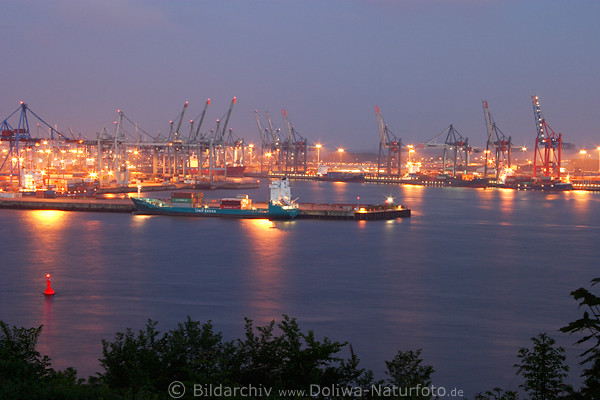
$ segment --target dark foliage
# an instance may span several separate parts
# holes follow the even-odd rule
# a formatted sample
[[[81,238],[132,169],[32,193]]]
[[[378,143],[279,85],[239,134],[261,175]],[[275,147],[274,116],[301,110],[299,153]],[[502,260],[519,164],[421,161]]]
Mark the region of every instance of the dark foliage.
[[[562,346],[555,347],[555,340],[543,332],[536,337],[531,338],[533,345],[532,349],[524,348],[520,349],[518,355],[520,363],[515,365],[520,375],[524,378],[524,383],[519,386],[530,395],[531,400],[554,400],[564,397],[570,390],[564,383],[569,368],[565,364],[566,358],[564,354],[565,350]]]
[[[563,332],[582,335],[577,344],[590,346],[580,355],[584,360],[580,363],[585,366],[582,376],[584,379],[584,385],[581,390],[582,395],[589,400],[600,399],[600,296],[596,295],[584,288],[579,288],[571,293],[572,297],[579,302],[579,308],[583,308],[584,312],[582,318],[572,322],[560,329]],[[593,287],[600,282],[600,278],[596,278],[591,281]]]

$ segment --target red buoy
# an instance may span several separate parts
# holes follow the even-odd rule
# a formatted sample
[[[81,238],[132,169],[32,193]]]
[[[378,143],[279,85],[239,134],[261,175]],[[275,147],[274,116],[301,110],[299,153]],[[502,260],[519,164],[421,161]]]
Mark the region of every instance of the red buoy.
[[[54,295],[55,293],[55,292],[51,287],[50,274],[46,274],[47,283],[47,287],[45,291],[44,292],[45,295]]]

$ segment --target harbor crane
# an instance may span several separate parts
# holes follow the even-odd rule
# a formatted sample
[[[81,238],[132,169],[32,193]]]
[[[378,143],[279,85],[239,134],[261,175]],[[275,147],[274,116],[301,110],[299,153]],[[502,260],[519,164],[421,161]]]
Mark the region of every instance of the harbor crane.
[[[152,175],[165,177],[191,174],[192,169],[197,168],[197,173],[201,178],[206,168],[212,183],[214,171],[223,171],[217,175],[227,176],[227,166],[226,159],[233,159],[234,164],[243,163],[243,139],[233,137],[232,129],[226,130],[236,98],[231,101],[229,109],[223,118],[217,120],[217,128],[207,133],[201,132],[210,100],[205,101],[203,112],[195,119],[198,123],[191,119],[189,133],[186,138],[181,132],[182,122],[189,104],[187,101],[178,117],[169,122],[170,126],[168,137],[153,136],[142,130],[122,112],[118,109],[119,117],[115,124],[117,128],[113,138],[104,127],[98,138],[98,172],[103,170],[103,159],[115,164],[113,170],[122,172],[123,166],[117,167],[115,158],[125,159],[127,147],[135,147],[139,154],[142,150],[147,156],[152,158]],[[124,119],[135,125],[137,141],[126,138],[123,126]],[[142,141],[140,132],[149,137],[151,141]],[[158,171],[162,165],[162,174]]]
[[[495,176],[497,182],[499,178],[501,168],[511,168],[512,146],[512,140],[510,136],[506,137],[498,127],[492,118],[487,101],[483,100],[482,102],[488,137],[487,138],[485,156],[484,177],[488,177],[488,158],[490,155],[493,147],[495,154]]]
[[[219,143],[223,141],[229,122],[230,117],[234,107],[237,101],[237,97],[234,97],[231,102],[228,110],[226,114],[224,123],[220,131],[219,129],[220,121],[218,118],[217,123],[217,129],[215,130],[214,137],[215,141]]]
[[[276,155],[277,156],[278,166],[278,172],[282,172],[282,156],[283,154],[281,150],[282,146],[282,141],[279,128],[275,129],[274,128],[268,111],[265,112],[267,118],[268,126],[269,131],[271,135],[271,149],[270,153],[269,160],[270,165],[272,165],[272,161]]]
[[[282,150],[284,154],[280,156],[285,158],[284,170],[287,172],[291,171],[297,173],[301,172],[306,173],[307,171],[307,153],[308,141],[298,133],[290,122],[286,110],[282,108],[282,112],[287,132],[287,139],[282,144]]]
[[[453,150],[453,157],[452,176],[456,176],[458,160],[460,158],[462,162],[463,169],[463,173],[465,173],[469,162],[469,155],[472,150],[468,142],[468,138],[463,137],[451,124],[446,130],[447,134],[445,142],[446,147],[444,149],[443,159],[444,171],[446,167],[447,154],[449,150]]]
[[[384,122],[379,107],[375,104],[375,110],[380,138],[378,160],[377,175],[380,176],[382,165],[385,161],[385,175],[389,176],[393,175],[393,171],[396,171],[397,176],[401,176],[401,148],[402,144],[401,139],[395,136]]]
[[[142,129],[119,109],[113,124],[107,124],[92,140],[83,137],[68,126],[67,137],[58,131],[58,127],[47,123],[22,102],[16,110],[0,122],[0,141],[4,149],[0,156],[0,174],[7,177],[0,180],[0,185],[12,186],[15,179],[20,187],[41,186],[42,176],[44,185],[63,185],[64,181],[72,178],[58,177],[57,171],[90,172],[90,178],[123,184],[128,183],[131,170],[138,174],[151,174],[155,177],[169,178],[180,176],[190,176],[197,173],[201,176],[208,166],[212,180],[213,171],[226,178],[228,174],[242,174],[244,169],[245,145],[244,140],[235,136],[228,126],[236,98],[234,97],[227,113],[217,123],[217,129],[213,129],[208,133],[202,133],[210,98],[205,102],[203,112],[194,120],[190,120],[189,132],[183,132],[185,114],[189,107],[188,101],[173,120],[169,121],[169,129],[151,135]],[[33,116],[37,118],[37,135],[29,130]],[[49,133],[40,138],[40,129],[47,125]],[[227,170],[230,163],[235,168]]]
[[[556,134],[548,124],[542,114],[538,95],[534,95],[532,98],[533,109],[537,134],[535,144],[532,177],[536,178],[540,172],[544,178],[549,179],[555,177],[560,180],[561,174],[562,138],[562,133]]]
[[[197,161],[198,175],[202,177],[202,168],[204,164],[204,156],[208,147],[207,139],[200,131],[204,121],[208,107],[210,104],[210,98],[208,98],[205,103],[202,113],[194,120],[190,120],[190,132],[188,141],[190,145],[196,148],[197,154]],[[194,131],[194,126],[195,120],[199,120],[197,124]]]
[[[49,141],[60,140],[66,142],[78,142],[77,140],[68,138],[58,130],[56,126],[52,126],[46,122],[28,107],[27,104],[21,101],[19,107],[3,120],[0,126],[0,141],[9,143],[9,149],[4,158],[0,160],[0,174],[10,176],[10,182],[12,186],[13,177],[16,177],[20,188],[22,185],[22,169],[23,153],[31,150],[33,146],[38,146],[45,140],[41,138],[35,138],[31,136],[29,122],[28,114],[32,114],[41,123],[49,128]],[[9,121],[15,115],[19,115],[16,127],[12,125]]]
[[[185,160],[186,156],[181,154],[184,149],[184,141],[180,133],[181,126],[189,104],[190,102],[186,101],[180,114],[177,119],[177,124],[175,129],[173,129],[174,121],[170,121],[170,129],[168,138],[169,142],[168,153],[169,151],[169,160],[172,156],[173,168],[173,176],[177,176],[177,173],[180,163],[182,167],[183,175],[185,175]]]
[[[186,101],[182,110],[178,118],[177,119],[177,127],[173,131],[174,121],[170,121],[170,125],[169,140],[171,140],[175,145],[175,143],[179,144],[183,144],[183,140],[180,137],[180,130],[183,120],[184,117],[188,107],[189,103],[190,102]]]
[[[464,137],[450,124],[445,130],[424,144],[425,147],[431,148],[442,147],[443,149],[443,158],[442,173],[446,173],[448,156],[451,150],[453,163],[452,166],[452,176],[455,178],[458,166],[462,166],[464,174],[469,161],[469,154],[475,150],[468,144],[468,138]],[[445,135],[446,135],[445,140],[443,144],[438,144],[437,139]],[[457,164],[460,158],[461,164]]]
[[[260,172],[264,172],[264,158],[266,153],[269,160],[268,172],[271,172],[272,166],[273,155],[278,153],[277,150],[279,147],[280,142],[279,137],[279,131],[277,134],[273,133],[273,126],[271,123],[271,119],[267,111],[267,119],[269,124],[269,128],[263,128],[260,122],[260,118],[258,116],[258,110],[254,110],[254,115],[256,118],[256,124],[258,127],[258,132],[260,135]]]

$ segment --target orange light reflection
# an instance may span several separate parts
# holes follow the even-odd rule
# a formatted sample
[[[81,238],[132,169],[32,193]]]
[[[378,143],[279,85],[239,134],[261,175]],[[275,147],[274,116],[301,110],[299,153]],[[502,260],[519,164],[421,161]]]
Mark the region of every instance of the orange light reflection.
[[[515,204],[514,206],[515,196],[515,190],[513,189],[501,188],[497,190],[499,190],[500,200],[500,209],[503,214],[511,214],[514,212]]]
[[[247,279],[250,290],[249,306],[254,319],[261,323],[267,323],[271,320],[280,318],[285,309],[281,303],[284,277],[285,273],[285,253],[287,248],[286,239],[288,235],[286,231],[280,228],[279,224],[288,224],[282,221],[277,223],[264,219],[257,220],[240,220],[242,228],[247,233],[252,250],[248,256],[255,260],[248,265],[255,265],[256,269],[248,272],[252,275]]]

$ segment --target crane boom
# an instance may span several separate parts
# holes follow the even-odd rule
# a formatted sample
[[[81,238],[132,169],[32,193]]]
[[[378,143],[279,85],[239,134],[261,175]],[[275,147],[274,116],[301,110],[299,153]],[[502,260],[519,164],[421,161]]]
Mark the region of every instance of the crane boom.
[[[482,102],[483,106],[484,114],[488,136],[487,143],[487,151],[492,146],[494,141],[493,134],[493,124],[492,120],[487,101],[483,100]]]
[[[282,109],[282,112],[286,126],[289,142],[290,143],[293,141],[291,124],[290,124],[286,109]]]
[[[545,122],[541,112],[540,102],[539,101],[539,97],[537,96],[532,96],[532,99],[534,115],[538,137],[543,138],[545,137],[544,128],[543,130],[544,122]]]
[[[379,107],[375,104],[375,110],[380,136],[380,141],[381,145],[385,148],[389,147],[388,146],[386,138],[385,126],[383,120]]]
[[[533,165],[533,177],[536,178],[537,170],[541,169],[545,178],[549,178],[555,175],[559,180],[561,176],[562,140],[562,133],[556,134],[542,115],[538,96],[532,96],[532,100],[537,133],[535,145]],[[542,165],[537,164],[538,155]]]
[[[206,102],[197,127],[196,130],[194,137],[194,141],[196,141],[198,139],[200,132],[201,127],[207,110],[208,106],[210,103],[210,98],[208,98]]]
[[[260,137],[261,138],[261,142],[264,148],[265,142],[265,137],[262,126],[261,125],[258,114],[258,110],[255,110],[255,115],[258,128]]]
[[[225,122],[224,122],[222,130],[222,135],[224,136],[227,130],[228,123],[234,106],[237,100],[236,101],[236,97],[235,96],[232,100],[230,107],[226,116]]]
[[[179,131],[181,127],[182,122],[189,103],[186,101],[184,105],[183,109],[180,115],[177,127],[174,133],[175,139],[178,139],[179,135]]]
[[[271,135],[272,141],[278,144],[280,139],[278,136],[278,134],[273,128],[273,127],[269,112],[267,111],[265,111],[269,128],[269,131]]]

